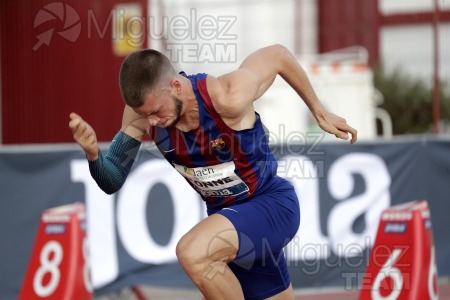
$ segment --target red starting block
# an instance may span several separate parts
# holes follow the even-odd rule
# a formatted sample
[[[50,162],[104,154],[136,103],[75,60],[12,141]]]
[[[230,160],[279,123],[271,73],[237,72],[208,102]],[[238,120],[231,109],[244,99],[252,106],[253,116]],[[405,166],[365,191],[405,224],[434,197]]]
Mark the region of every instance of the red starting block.
[[[422,200],[391,207],[383,212],[381,218],[374,246],[371,251],[370,260],[362,282],[360,300],[372,299],[377,300],[412,299],[431,300],[438,299],[437,272],[430,214],[427,201]]]
[[[19,299],[23,300],[40,299],[56,299],[60,300],[85,299],[92,299],[92,288],[90,278],[90,270],[88,260],[88,247],[86,235],[85,210],[83,203],[72,204],[45,210],[42,214],[37,236],[25,278],[22,287]]]

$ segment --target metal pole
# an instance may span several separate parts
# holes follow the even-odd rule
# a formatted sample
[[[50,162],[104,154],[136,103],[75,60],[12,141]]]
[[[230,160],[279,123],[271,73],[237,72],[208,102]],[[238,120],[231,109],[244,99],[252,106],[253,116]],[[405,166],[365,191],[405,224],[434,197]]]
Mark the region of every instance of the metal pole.
[[[1,64],[2,66],[1,57],[1,42],[0,44],[0,148],[3,144],[3,122],[4,118],[2,109],[3,103],[4,100],[2,96],[3,94],[3,90],[1,74]]]
[[[439,126],[440,114],[440,110],[439,77],[439,9],[438,0],[434,0],[434,15],[433,19],[434,51],[434,70],[433,81],[433,134],[439,134],[440,130]]]

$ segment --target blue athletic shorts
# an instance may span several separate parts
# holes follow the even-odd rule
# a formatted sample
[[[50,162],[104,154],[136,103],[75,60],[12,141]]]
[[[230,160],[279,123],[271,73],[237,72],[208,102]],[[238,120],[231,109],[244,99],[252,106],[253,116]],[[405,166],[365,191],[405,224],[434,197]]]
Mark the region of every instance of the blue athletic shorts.
[[[290,279],[284,255],[282,248],[296,235],[300,222],[300,212],[298,199],[294,189],[290,183],[279,177],[275,177],[265,189],[264,193],[254,196],[245,203],[229,206],[216,212],[231,220],[239,236],[239,247],[236,259],[228,265],[240,282],[246,299],[264,299],[276,295],[289,287]]]

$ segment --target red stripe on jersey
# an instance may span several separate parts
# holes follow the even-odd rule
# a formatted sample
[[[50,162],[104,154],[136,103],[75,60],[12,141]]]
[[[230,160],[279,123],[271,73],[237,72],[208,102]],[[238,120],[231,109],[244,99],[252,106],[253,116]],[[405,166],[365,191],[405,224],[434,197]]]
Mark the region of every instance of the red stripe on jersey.
[[[211,142],[208,136],[204,133],[204,129],[203,127],[199,127],[197,131],[195,133],[195,139],[197,147],[200,149],[200,153],[202,154],[204,159],[207,163],[207,165],[217,165],[223,162],[218,158],[216,154],[211,151]]]
[[[204,129],[203,127],[199,127],[195,132],[195,142],[198,148],[199,148],[204,160],[208,166],[211,165],[217,165],[221,163],[221,162],[214,153],[211,152],[210,147],[210,140],[208,136],[204,133]],[[205,201],[211,204],[215,205],[217,200],[217,198],[213,197],[204,197]]]
[[[171,130],[170,133],[172,142],[174,143],[173,146],[177,152],[177,157],[182,163],[183,161],[183,166],[190,167],[190,168],[195,167],[191,158],[189,154],[189,150],[186,144],[183,134],[184,133],[179,130]],[[195,185],[188,180],[187,181],[196,191]],[[208,202],[212,204],[216,203],[210,199],[204,199]],[[174,163],[180,163],[178,161]]]
[[[242,177],[249,188],[249,194],[251,195],[256,189],[258,181],[257,176],[250,163],[245,155],[238,155],[244,152],[241,148],[238,139],[235,134],[233,129],[232,129],[227,125],[225,123],[220,116],[216,111],[209,96],[207,89],[206,83],[206,79],[197,81],[197,86],[200,93],[205,103],[205,107],[213,119],[216,125],[220,132],[224,133],[223,138],[226,145],[231,145],[231,149],[236,167]],[[225,205],[232,201],[234,197],[226,197],[224,200],[224,205]]]
[[[187,146],[181,132],[178,130],[170,130],[170,138],[172,142],[174,149],[175,149],[177,158],[179,157],[179,162],[174,162],[178,164],[182,161],[184,165],[189,167],[193,167],[193,164],[191,158],[190,158]]]

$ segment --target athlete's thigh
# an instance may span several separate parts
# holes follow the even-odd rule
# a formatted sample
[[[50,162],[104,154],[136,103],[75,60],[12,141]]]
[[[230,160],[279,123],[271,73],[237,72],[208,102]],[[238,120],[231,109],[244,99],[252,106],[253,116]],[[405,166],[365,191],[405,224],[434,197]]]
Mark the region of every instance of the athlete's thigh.
[[[210,260],[221,260],[225,259],[228,262],[232,261],[236,256],[239,246],[239,241],[237,232],[230,220],[219,214],[214,214],[201,221],[182,237],[178,244],[177,248],[188,249],[194,255],[209,259]]]
[[[250,201],[223,209],[216,213],[226,216],[234,225],[237,231],[239,239],[239,249],[236,259],[228,265],[238,279],[240,283],[246,299],[256,300],[265,299],[276,296],[280,299],[288,299],[291,295],[290,278],[285,258],[282,249],[292,238],[298,230],[300,219],[300,214],[297,197],[293,188],[290,185],[286,187],[280,187],[273,191],[253,197]]]
[[[269,260],[278,261],[277,256],[285,245],[289,242],[298,230],[300,219],[300,215],[297,197],[293,189],[288,189],[282,192],[262,194],[254,197],[248,202],[224,208],[216,213],[224,216],[230,220],[237,232],[239,240],[239,249],[237,258],[250,257],[255,260]]]

